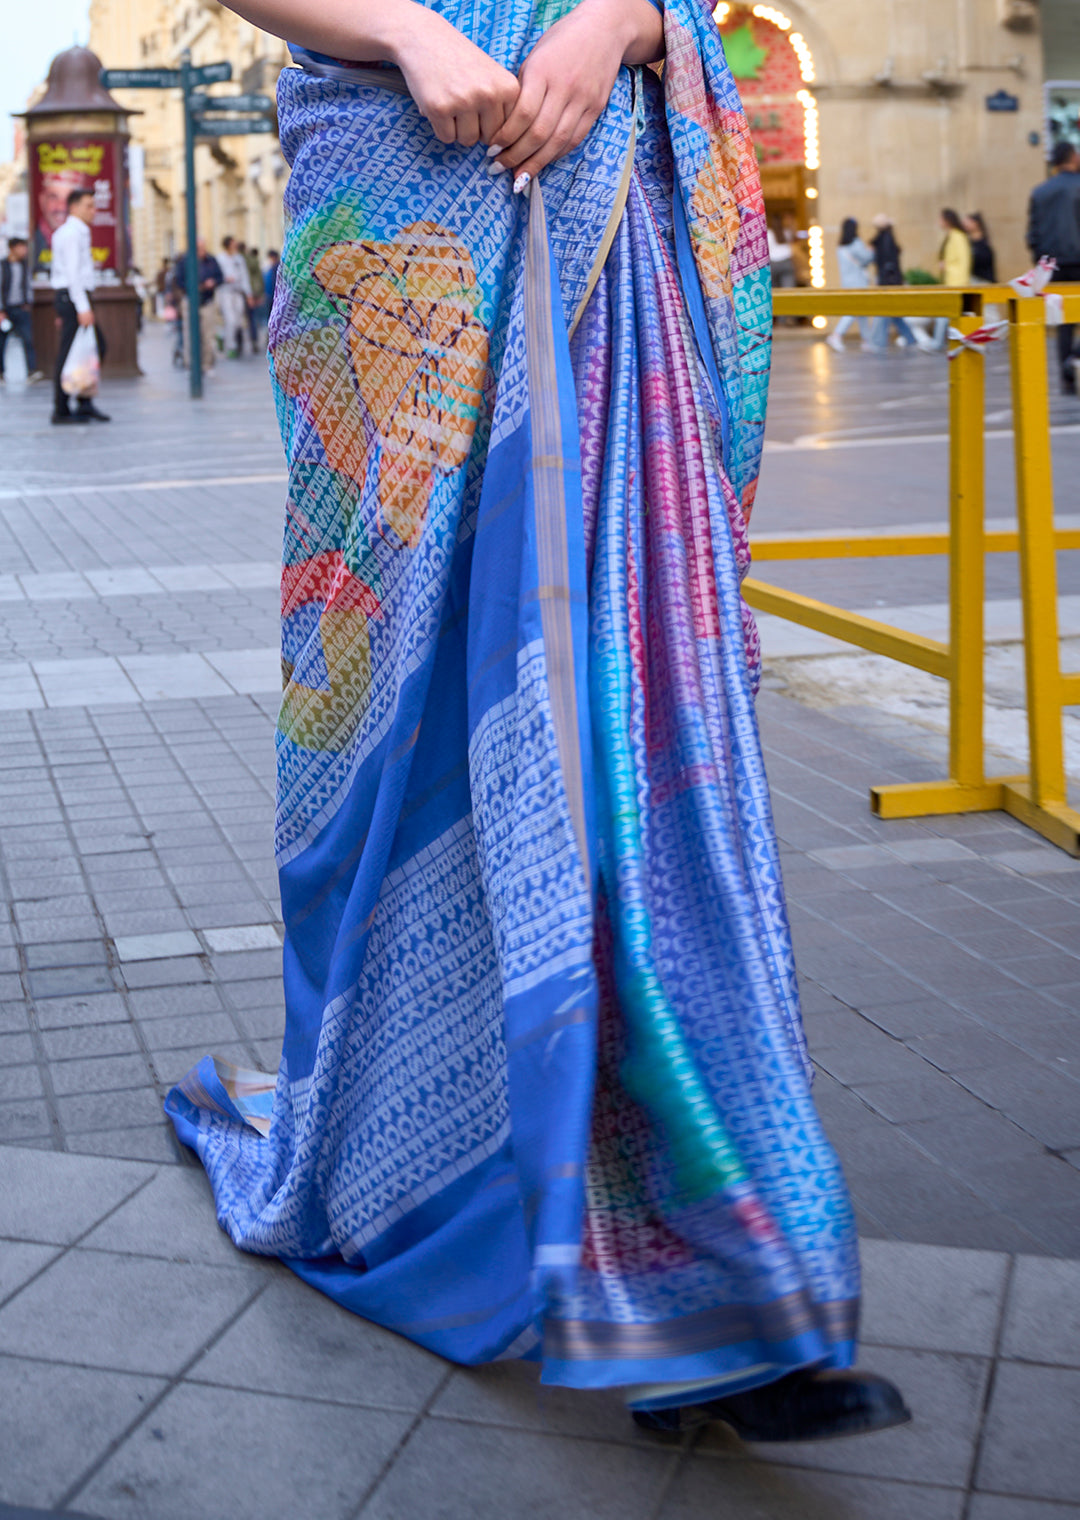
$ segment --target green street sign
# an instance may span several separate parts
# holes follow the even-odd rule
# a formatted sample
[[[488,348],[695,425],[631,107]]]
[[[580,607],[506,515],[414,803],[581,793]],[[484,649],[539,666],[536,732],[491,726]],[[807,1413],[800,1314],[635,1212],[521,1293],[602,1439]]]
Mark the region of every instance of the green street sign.
[[[274,103],[271,97],[260,94],[249,94],[233,96],[213,96],[198,94],[190,97],[192,111],[197,115],[227,111],[244,112],[269,112],[273,110]]]
[[[232,67],[231,63],[225,61],[217,63],[191,67],[189,77],[193,86],[229,81],[232,77]]]
[[[217,137],[250,134],[269,134],[274,132],[274,123],[266,118],[238,118],[214,120],[199,116],[195,120],[195,136],[200,137]]]
[[[145,69],[103,69],[99,76],[102,86],[106,89],[170,88],[179,87],[181,80],[180,70],[167,68],[149,68]]]

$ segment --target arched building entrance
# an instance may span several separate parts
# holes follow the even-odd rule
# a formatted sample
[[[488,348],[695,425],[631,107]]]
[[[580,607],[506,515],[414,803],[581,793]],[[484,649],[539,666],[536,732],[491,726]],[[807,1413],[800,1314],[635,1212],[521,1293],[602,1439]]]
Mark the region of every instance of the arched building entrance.
[[[795,245],[800,283],[825,286],[824,238],[816,211],[820,146],[818,105],[809,87],[816,80],[812,49],[790,15],[778,6],[721,0],[714,13],[746,112],[758,158],[768,220],[774,235],[785,235]]]

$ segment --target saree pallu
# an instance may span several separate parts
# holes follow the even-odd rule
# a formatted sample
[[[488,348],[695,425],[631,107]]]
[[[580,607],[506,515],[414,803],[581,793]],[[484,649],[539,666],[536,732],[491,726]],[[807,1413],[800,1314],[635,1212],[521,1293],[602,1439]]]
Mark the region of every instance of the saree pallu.
[[[438,144],[394,74],[315,61],[282,77],[278,111],[290,176],[287,233],[270,328],[271,368],[290,473],[282,585],[284,695],[278,729],[278,827],[287,1023],[278,1080],[207,1058],[168,1095],[167,1111],[210,1175],[221,1225],[241,1249],[277,1256],[340,1304],[463,1364],[528,1355],[554,1384],[619,1387],[650,1407],[762,1382],[804,1364],[851,1365],[859,1297],[856,1241],[844,1180],[813,1108],[779,863],[754,712],[757,639],[739,593],[763,429],[771,324],[765,223],[752,146],[713,22],[694,0],[671,0],[664,72],[622,70],[608,109],[581,147],[544,171],[525,197],[486,173],[485,151]],[[568,5],[445,0],[441,13],[511,69]]]

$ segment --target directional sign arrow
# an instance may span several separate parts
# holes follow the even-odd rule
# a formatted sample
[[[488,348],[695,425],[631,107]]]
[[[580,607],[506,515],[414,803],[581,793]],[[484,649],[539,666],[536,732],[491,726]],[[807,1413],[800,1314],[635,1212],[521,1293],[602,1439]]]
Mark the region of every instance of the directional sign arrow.
[[[240,118],[213,120],[198,116],[195,121],[195,132],[198,137],[212,136],[216,137],[257,133],[262,134],[274,133],[274,123],[266,118]]]
[[[99,79],[105,89],[170,88],[179,86],[181,82],[180,70],[165,68],[148,68],[146,69],[106,69],[101,71]]]
[[[190,97],[192,110],[198,115],[206,113],[226,111],[249,112],[268,112],[273,110],[274,103],[271,97],[260,94],[249,94],[225,97],[198,94]]]
[[[226,61],[217,63],[193,67],[190,71],[190,77],[193,85],[204,85],[212,83],[229,81],[232,77],[232,64]]]

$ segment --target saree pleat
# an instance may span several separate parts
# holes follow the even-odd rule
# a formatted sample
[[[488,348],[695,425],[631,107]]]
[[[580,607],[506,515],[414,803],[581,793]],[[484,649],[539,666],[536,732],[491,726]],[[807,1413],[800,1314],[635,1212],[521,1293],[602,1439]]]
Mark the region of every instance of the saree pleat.
[[[517,199],[485,173],[484,153],[437,144],[396,79],[305,55],[278,92],[290,219],[270,334],[273,379],[290,473],[282,588],[284,694],[278,732],[278,823],[287,1025],[277,1081],[207,1058],[168,1095],[167,1112],[209,1172],[221,1224],[242,1249],[276,1255],[341,1304],[464,1364],[523,1354],[542,1360],[544,1380],[582,1387],[617,1385],[650,1406],[678,1400],[684,1386],[730,1390],[812,1363],[849,1365],[854,1353],[859,1277],[852,1216],[840,1169],[813,1108],[775,835],[754,712],[757,636],[740,597],[768,374],[768,273],[760,198],[745,124],[711,19],[690,0],[667,6],[665,78],[625,69],[591,137]],[[441,11],[510,68],[563,9],[485,1]]]

